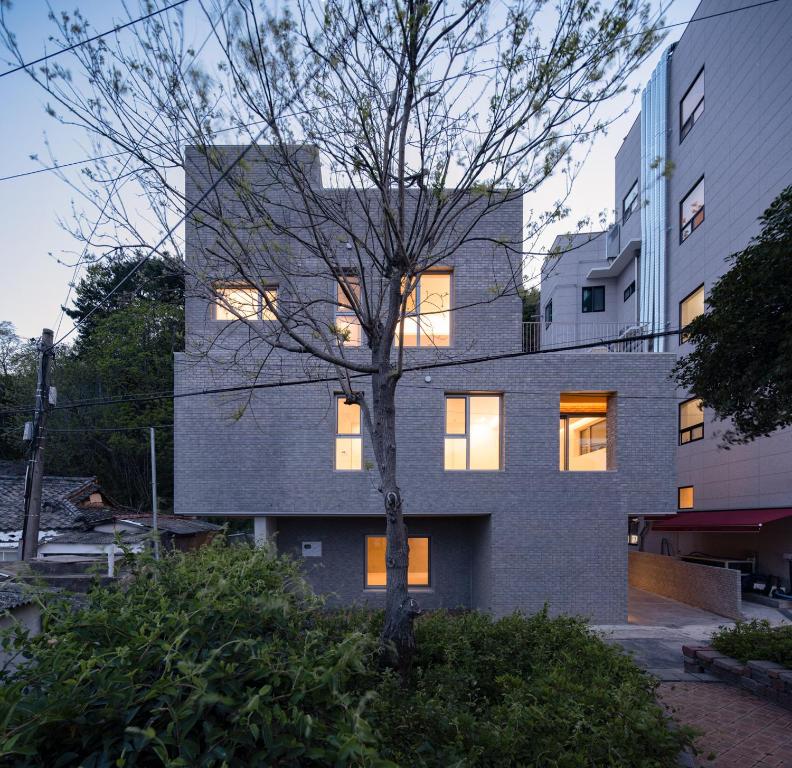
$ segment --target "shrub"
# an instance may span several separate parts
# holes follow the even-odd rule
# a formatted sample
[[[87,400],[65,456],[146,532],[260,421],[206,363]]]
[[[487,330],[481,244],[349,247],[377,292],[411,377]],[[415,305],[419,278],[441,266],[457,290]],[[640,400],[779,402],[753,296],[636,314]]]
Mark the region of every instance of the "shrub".
[[[774,627],[766,620],[752,620],[748,622],[738,622],[732,627],[722,627],[712,636],[712,644],[719,652],[744,662],[751,660],[764,660],[776,662],[792,670],[792,624]]]
[[[60,601],[44,606],[43,634],[26,640],[21,630],[3,642],[24,648],[28,660],[0,680],[0,765],[57,767],[240,766],[459,766],[673,766],[688,734],[669,730],[654,697],[654,683],[621,653],[594,636],[580,619],[549,617],[546,611],[528,618],[515,615],[495,621],[479,613],[434,613],[417,620],[418,649],[412,677],[407,685],[377,667],[376,642],[383,614],[363,611],[326,612],[306,586],[293,563],[262,549],[226,548],[219,543],[192,554],[172,553],[159,563],[137,562],[132,580],[93,591],[83,605]]]

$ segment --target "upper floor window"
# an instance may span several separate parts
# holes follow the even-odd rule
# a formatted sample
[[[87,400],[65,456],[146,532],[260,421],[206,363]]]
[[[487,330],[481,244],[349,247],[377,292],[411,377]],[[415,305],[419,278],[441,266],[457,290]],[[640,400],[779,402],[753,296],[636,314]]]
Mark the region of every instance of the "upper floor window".
[[[682,510],[687,509],[692,509],[694,506],[694,486],[684,486],[678,488],[678,509]]]
[[[704,109],[704,69],[701,70],[683,97],[680,103],[680,142],[685,138],[695,123],[703,113]]]
[[[446,395],[445,403],[446,407],[444,465],[446,470],[499,470],[501,466],[501,395],[474,395]]]
[[[335,470],[346,471],[362,470],[361,412],[359,404],[350,404],[345,402],[345,396],[341,395],[336,397],[336,428],[335,451]]]
[[[700,399],[694,398],[683,402],[679,406],[679,441],[680,445],[702,439],[704,435],[704,418],[702,402]]]
[[[416,287],[408,297],[406,304],[406,314],[403,324],[403,334],[404,346],[409,347],[419,346],[442,347],[450,347],[451,301],[451,271],[429,271],[420,275]]]
[[[600,312],[605,310],[605,286],[582,287],[582,313]]]
[[[685,343],[690,338],[683,331],[694,319],[704,313],[704,285],[702,284],[680,302],[679,307],[679,315],[680,343]]]
[[[704,199],[704,177],[702,177],[680,203],[680,243],[684,241],[704,220],[705,216]]]
[[[276,320],[273,310],[277,310],[277,287],[269,286],[261,290],[249,284],[242,283],[215,284],[214,291],[219,299],[213,305],[213,320],[230,321],[239,319],[252,320]]]
[[[635,292],[636,286],[634,279],[627,287],[624,291],[624,299],[625,303]]]
[[[630,517],[628,523],[628,544],[632,546],[639,545],[641,537],[640,533],[641,527],[641,519],[638,517]]]
[[[407,579],[408,587],[430,587],[430,538],[425,536],[408,536],[408,570]],[[383,588],[387,586],[386,554],[387,546],[386,536],[366,536],[366,565],[365,588]]]
[[[548,327],[552,323],[553,319],[553,304],[552,299],[545,305],[544,316],[545,327]]]
[[[347,346],[359,346],[361,339],[361,329],[360,322],[353,308],[353,302],[359,305],[361,294],[361,288],[359,276],[353,274],[349,274],[342,277],[337,284],[337,295],[335,325],[340,340]]]
[[[560,444],[559,469],[563,471],[603,471],[607,469],[607,416],[608,396],[600,394],[562,394],[560,400]]]
[[[623,200],[623,214],[622,223],[626,223],[636,208],[638,201],[638,181],[636,180]]]

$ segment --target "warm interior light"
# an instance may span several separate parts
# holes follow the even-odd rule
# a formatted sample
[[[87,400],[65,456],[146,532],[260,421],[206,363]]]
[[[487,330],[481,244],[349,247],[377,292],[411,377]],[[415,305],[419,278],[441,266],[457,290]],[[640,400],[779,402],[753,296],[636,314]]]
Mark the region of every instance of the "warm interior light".
[[[408,586],[429,586],[429,567],[430,557],[428,537],[408,537]],[[385,587],[387,583],[386,560],[386,536],[368,536],[366,540],[366,587]]]

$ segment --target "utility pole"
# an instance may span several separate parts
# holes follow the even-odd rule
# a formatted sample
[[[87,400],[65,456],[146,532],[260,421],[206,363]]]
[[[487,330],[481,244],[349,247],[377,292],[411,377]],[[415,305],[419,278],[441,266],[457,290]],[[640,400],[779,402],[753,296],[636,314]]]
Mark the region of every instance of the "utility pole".
[[[155,560],[159,560],[160,554],[160,546],[158,526],[158,510],[157,487],[156,460],[155,431],[154,427],[150,427],[150,445],[151,467],[152,499],[152,519],[154,534],[154,554]]]
[[[37,555],[42,493],[42,484],[44,473],[44,451],[46,436],[46,421],[50,403],[50,387],[49,383],[50,363],[54,357],[53,340],[53,330],[44,328],[38,345],[39,359],[34,416],[30,452],[25,479],[24,514],[22,541],[22,560],[35,559]]]

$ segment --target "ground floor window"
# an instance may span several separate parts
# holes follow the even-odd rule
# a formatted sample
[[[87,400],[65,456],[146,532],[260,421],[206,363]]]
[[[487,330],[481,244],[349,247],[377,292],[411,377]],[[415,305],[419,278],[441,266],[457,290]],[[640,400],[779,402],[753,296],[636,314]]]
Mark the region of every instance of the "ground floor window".
[[[429,537],[417,536],[409,536],[408,541],[409,552],[408,559],[408,587],[428,587],[430,583],[430,542]],[[386,536],[366,536],[365,588],[385,588],[387,583],[386,562]]]
[[[560,415],[559,468],[563,471],[603,471],[607,469],[607,414],[608,396],[601,394],[571,394],[561,394],[560,405]]]
[[[13,549],[6,549],[4,550],[0,549],[0,562],[17,561],[19,558],[19,551],[17,547]]]

